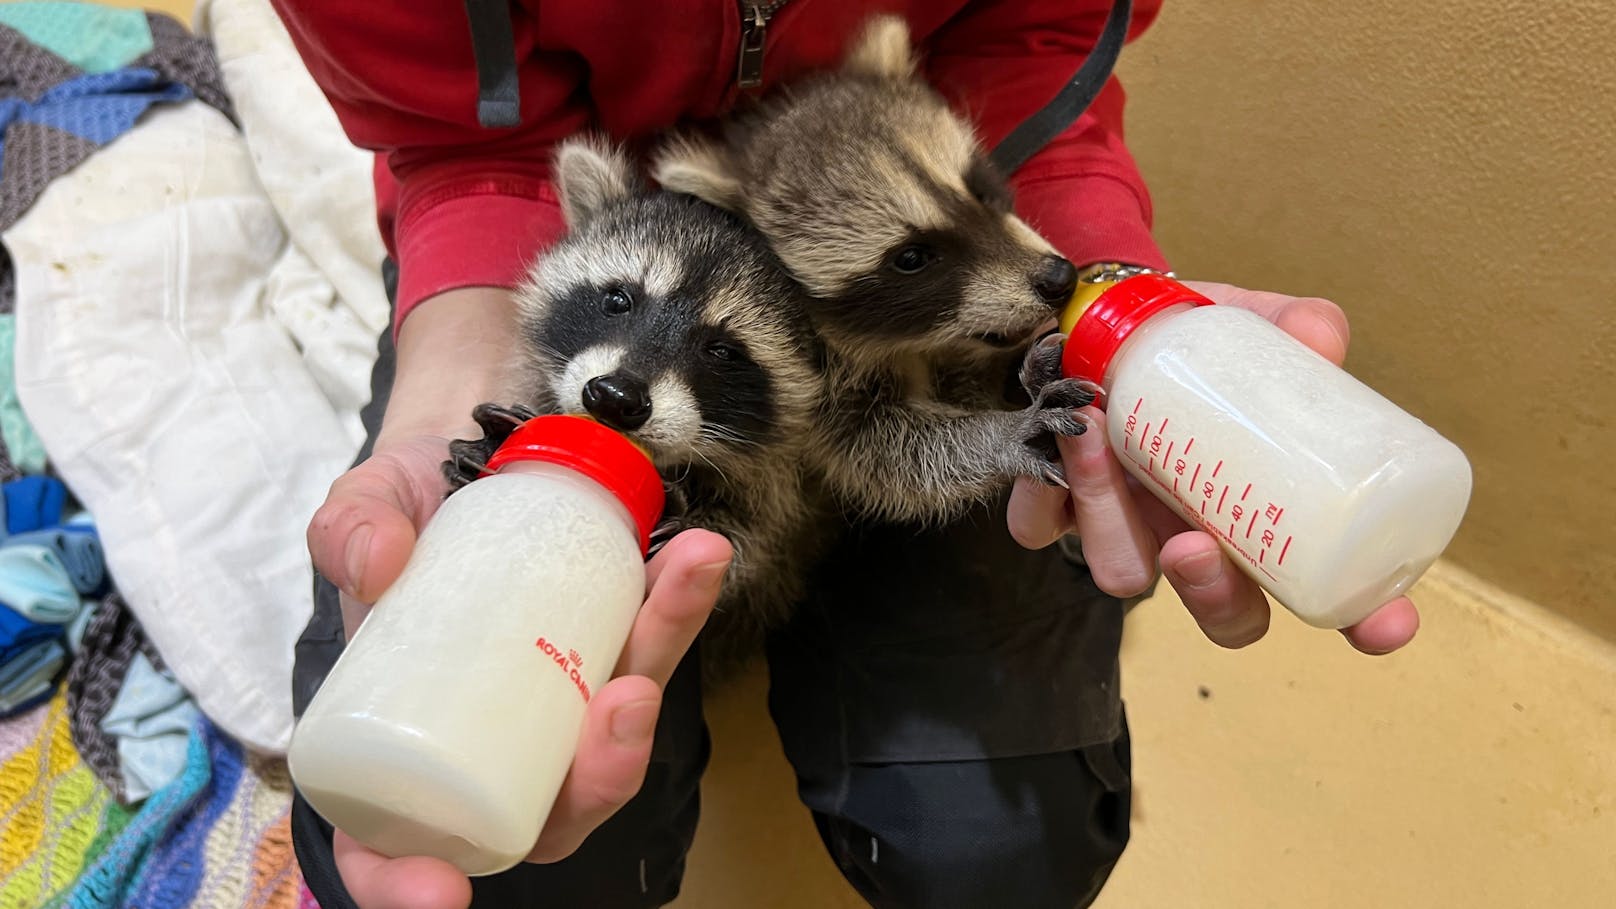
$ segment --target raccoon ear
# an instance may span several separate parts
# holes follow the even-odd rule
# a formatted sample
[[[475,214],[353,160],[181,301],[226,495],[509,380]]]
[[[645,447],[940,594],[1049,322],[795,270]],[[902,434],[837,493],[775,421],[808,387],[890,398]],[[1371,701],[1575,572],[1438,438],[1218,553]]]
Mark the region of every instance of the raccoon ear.
[[[670,140],[656,156],[653,167],[653,177],[665,189],[694,196],[712,205],[737,213],[742,213],[743,201],[742,184],[733,160],[721,145],[703,138],[681,136]]]
[[[556,152],[554,170],[564,215],[569,225],[576,226],[586,222],[609,203],[632,196],[640,186],[634,167],[622,149],[601,140],[573,139],[563,143]]]
[[[845,72],[894,79],[904,79],[913,76],[917,63],[913,50],[907,21],[897,16],[883,15],[872,18],[852,46],[843,66]]]

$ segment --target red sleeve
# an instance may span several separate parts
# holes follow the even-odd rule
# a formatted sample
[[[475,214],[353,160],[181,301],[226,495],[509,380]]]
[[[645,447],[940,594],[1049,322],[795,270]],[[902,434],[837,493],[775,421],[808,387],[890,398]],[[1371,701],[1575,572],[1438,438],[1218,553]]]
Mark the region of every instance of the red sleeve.
[[[934,83],[977,120],[984,143],[990,148],[1050,99],[1069,80],[1098,40],[1110,6],[1109,0],[982,0],[971,4],[927,40],[927,68]],[[1150,233],[1152,215],[1149,193],[1123,140],[1124,93],[1114,77],[1083,116],[1012,175],[1018,213],[1077,265],[1113,260],[1165,269],[1168,264]],[[1157,15],[1161,0],[1136,0],[1129,38],[1137,37]]]
[[[461,3],[386,4],[385,13],[373,4],[306,0],[272,0],[311,74],[326,94],[351,141],[380,155],[376,176],[384,239],[401,267],[395,326],[422,300],[454,287],[514,285],[532,255],[555,241],[565,229],[549,176],[553,144],[583,128],[590,118],[579,90],[583,76],[575,59],[534,51],[534,21],[519,8],[513,10],[523,125],[509,129],[486,129],[477,124],[477,77],[467,16]],[[396,209],[386,206],[396,191]]]

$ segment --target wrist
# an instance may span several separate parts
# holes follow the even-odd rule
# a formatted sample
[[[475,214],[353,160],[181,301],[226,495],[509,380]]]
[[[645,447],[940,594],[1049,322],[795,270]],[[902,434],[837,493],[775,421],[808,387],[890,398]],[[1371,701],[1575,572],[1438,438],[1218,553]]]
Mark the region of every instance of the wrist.
[[[396,374],[377,443],[405,436],[428,435],[456,438],[473,436],[480,432],[469,414],[477,404],[502,400],[510,395],[510,379],[518,338],[516,309],[511,290],[495,287],[466,287],[443,292],[418,303],[398,328]]]

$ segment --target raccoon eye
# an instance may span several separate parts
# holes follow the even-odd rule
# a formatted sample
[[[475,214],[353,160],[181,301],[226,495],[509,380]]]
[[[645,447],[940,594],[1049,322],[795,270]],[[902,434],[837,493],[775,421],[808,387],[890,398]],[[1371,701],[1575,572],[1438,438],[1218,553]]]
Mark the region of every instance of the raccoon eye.
[[[931,247],[919,244],[912,244],[901,248],[892,256],[891,263],[892,268],[901,274],[910,275],[921,271],[938,259]]]
[[[737,361],[743,358],[743,353],[737,348],[732,345],[720,342],[714,342],[706,346],[706,353],[715,359],[723,361]]]
[[[614,288],[607,291],[602,298],[602,308],[609,315],[621,315],[629,312],[632,308],[632,299],[626,291],[618,288]]]

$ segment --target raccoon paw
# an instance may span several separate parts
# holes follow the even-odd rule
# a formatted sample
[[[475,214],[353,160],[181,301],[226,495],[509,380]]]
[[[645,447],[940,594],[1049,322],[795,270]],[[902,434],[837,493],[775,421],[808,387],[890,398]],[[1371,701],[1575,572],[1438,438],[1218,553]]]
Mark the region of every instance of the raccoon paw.
[[[1025,442],[1017,449],[1009,454],[1004,473],[1011,477],[1030,477],[1048,486],[1069,488],[1058,453],[1054,444],[1054,434],[1046,431]]]
[[[688,500],[682,488],[673,482],[664,480],[664,504],[660,521],[650,534],[650,544],[647,555],[654,556],[670,540],[679,533],[694,526],[687,521],[688,507]]]
[[[1057,333],[1052,333],[1041,338],[1029,348],[1019,367],[1018,378],[1023,389],[1032,399],[1036,399],[1045,387],[1061,379],[1061,362],[1065,337]]]
[[[487,461],[517,426],[537,414],[522,405],[503,406],[485,403],[474,408],[472,416],[484,433],[480,439],[451,441],[449,445],[449,459],[444,462],[442,469],[451,492],[462,487],[481,476]]]
[[[1058,379],[1045,385],[1038,391],[1034,405],[1023,412],[1024,423],[1020,454],[1012,474],[1030,476],[1052,486],[1067,487],[1061,467],[1056,439],[1063,436],[1070,437],[1083,434],[1089,427],[1074,411],[1094,401],[1096,388],[1093,383],[1072,379]]]
[[[1085,423],[1073,416],[1070,411],[1092,404],[1100,389],[1094,383],[1078,379],[1059,379],[1045,385],[1036,393],[1031,411],[1066,418],[1050,425],[1051,430],[1060,425],[1086,427]],[[1083,433],[1083,427],[1061,434],[1076,435]]]

